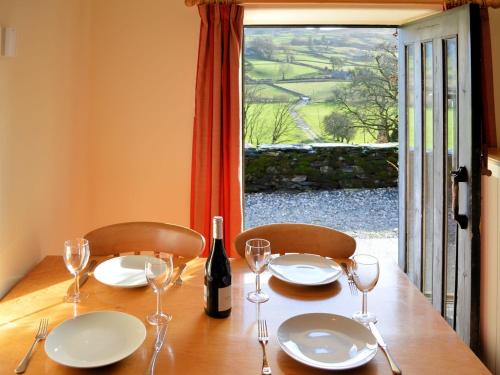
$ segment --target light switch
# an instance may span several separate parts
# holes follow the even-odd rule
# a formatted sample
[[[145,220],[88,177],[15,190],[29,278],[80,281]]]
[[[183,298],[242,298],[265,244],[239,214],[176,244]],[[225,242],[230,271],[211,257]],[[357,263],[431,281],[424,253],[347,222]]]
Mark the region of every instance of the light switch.
[[[2,27],[1,32],[1,56],[8,57],[14,57],[16,50],[16,30],[11,27]]]

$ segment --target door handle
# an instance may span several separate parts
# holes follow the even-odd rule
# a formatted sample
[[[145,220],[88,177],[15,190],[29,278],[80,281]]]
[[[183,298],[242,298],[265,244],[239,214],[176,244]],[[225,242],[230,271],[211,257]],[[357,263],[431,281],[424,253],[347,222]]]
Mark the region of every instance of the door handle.
[[[450,172],[452,183],[452,208],[453,216],[454,220],[458,223],[461,229],[466,229],[468,225],[468,217],[465,215],[459,213],[459,182],[468,182],[468,176],[467,169],[462,166],[455,170]]]

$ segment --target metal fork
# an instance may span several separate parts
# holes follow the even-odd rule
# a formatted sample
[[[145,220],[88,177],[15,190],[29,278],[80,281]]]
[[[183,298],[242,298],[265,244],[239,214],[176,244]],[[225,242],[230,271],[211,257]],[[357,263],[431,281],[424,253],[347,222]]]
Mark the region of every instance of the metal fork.
[[[42,318],[39,324],[38,330],[36,334],[35,339],[29,350],[16,368],[15,373],[19,374],[25,372],[30,359],[34,348],[39,341],[43,340],[47,337],[48,331],[48,318]]]
[[[187,263],[184,263],[179,266],[179,271],[177,276],[173,284],[178,285],[182,285],[183,283],[182,274],[187,265],[185,264]]]
[[[357,288],[354,281],[353,276],[349,270],[347,265],[345,262],[341,262],[340,265],[346,275],[348,282],[349,288],[352,296],[353,295],[357,295]]]
[[[268,363],[266,351],[266,346],[269,340],[269,336],[268,333],[266,320],[263,320],[259,319],[258,322],[258,340],[262,347],[263,353],[262,374],[267,375],[272,374],[271,369]]]

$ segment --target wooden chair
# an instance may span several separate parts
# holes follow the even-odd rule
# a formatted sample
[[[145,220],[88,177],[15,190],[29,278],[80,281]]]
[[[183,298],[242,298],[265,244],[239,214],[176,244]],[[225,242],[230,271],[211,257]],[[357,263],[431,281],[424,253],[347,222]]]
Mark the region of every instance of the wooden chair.
[[[138,254],[143,251],[151,251],[157,255],[162,252],[172,254],[175,256],[190,259],[194,258],[200,255],[204,247],[205,243],[204,237],[197,232],[185,227],[172,224],[153,222],[127,222],[107,226],[96,229],[88,233],[84,236],[89,242],[91,254],[97,256],[110,255],[117,256],[121,253],[131,252]]]
[[[305,224],[283,223],[265,225],[249,229],[239,234],[235,239],[235,247],[239,255],[245,257],[245,244],[248,239],[255,238],[262,238],[270,241],[272,253],[290,253],[294,252],[315,254],[335,258],[348,258],[354,253],[356,246],[354,238],[344,233],[331,228],[317,225]]]

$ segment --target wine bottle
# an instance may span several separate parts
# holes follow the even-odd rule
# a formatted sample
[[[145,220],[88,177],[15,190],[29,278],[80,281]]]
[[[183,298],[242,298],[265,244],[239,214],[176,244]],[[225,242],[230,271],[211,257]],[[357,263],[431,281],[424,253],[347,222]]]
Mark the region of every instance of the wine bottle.
[[[230,264],[223,243],[223,218],[216,215],[213,219],[213,238],[211,251],[205,265],[204,286],[204,293],[205,311],[207,315],[216,318],[225,318],[229,316],[231,312],[231,273]]]

